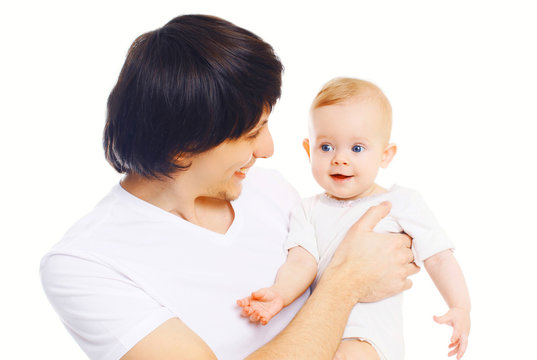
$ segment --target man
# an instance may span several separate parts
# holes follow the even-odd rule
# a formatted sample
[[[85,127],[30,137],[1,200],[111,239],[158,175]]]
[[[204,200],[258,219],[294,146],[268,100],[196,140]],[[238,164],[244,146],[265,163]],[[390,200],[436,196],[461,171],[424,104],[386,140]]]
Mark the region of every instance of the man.
[[[274,145],[267,124],[270,112],[280,95],[282,65],[269,45],[250,32],[221,19],[205,16],[180,16],[159,29],[140,36],[132,45],[116,85],[110,95],[104,141],[106,157],[115,170],[127,175],[94,210],[75,225],[42,261],[41,274],[46,293],[68,330],[91,359],[234,359],[248,357],[254,359],[293,358],[330,359],[335,352],[350,310],[357,302],[374,301],[407,289],[412,283],[406,278],[417,271],[410,249],[410,239],[404,235],[371,233],[376,223],[390,211],[387,204],[372,208],[349,232],[311,297],[306,293],[265,327],[256,325],[241,317],[235,300],[251,289],[271,282],[285,257],[281,246],[286,237],[289,212],[298,199],[296,193],[277,173],[252,168],[257,158],[271,157]]]

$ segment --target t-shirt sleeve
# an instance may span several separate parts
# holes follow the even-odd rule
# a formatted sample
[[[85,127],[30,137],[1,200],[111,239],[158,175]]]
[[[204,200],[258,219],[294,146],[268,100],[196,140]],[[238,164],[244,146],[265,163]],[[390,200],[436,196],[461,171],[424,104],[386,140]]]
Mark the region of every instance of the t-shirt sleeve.
[[[168,319],[175,317],[173,313],[158,303],[126,276],[89,256],[70,253],[50,253],[43,258],[40,270],[42,283],[46,294],[68,331],[91,359],[119,359],[140,340]]]
[[[305,201],[295,207],[291,213],[288,237],[284,245],[286,251],[296,246],[300,246],[304,248],[319,262],[319,256],[314,227],[310,220],[308,209],[308,203],[306,199]]]
[[[250,171],[246,179],[244,181],[250,186],[247,188],[255,188],[257,193],[256,196],[265,196],[273,203],[277,205],[280,210],[288,216],[290,212],[300,201],[300,196],[296,189],[285,179],[281,173],[276,170],[262,168],[255,166]]]
[[[408,189],[399,190],[398,197],[400,204],[399,210],[395,209],[397,213],[393,214],[405,232],[413,238],[412,246],[416,262],[419,266],[429,257],[445,250],[454,249],[454,245],[440,226],[434,215],[418,192]]]

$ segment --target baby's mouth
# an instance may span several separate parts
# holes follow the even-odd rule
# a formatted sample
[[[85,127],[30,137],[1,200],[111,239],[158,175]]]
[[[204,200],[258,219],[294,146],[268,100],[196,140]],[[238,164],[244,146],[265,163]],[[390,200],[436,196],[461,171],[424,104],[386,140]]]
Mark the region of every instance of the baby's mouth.
[[[334,179],[339,180],[343,180],[348,179],[353,177],[353,175],[334,174],[329,175]]]

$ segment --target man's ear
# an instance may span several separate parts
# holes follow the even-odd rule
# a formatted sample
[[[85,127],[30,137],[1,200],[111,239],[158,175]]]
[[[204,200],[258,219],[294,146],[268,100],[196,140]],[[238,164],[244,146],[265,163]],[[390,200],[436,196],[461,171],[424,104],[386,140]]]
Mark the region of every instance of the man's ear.
[[[302,143],[303,147],[307,153],[309,159],[311,159],[310,154],[310,148],[309,139],[307,138],[305,138]]]
[[[382,168],[386,168],[390,163],[395,155],[397,151],[397,145],[392,143],[387,145],[384,151],[383,150],[382,159],[380,165]]]
[[[174,164],[179,166],[182,167],[189,167],[192,165],[192,161],[196,156],[196,154],[194,154],[190,153],[184,152],[174,156],[173,161]],[[180,173],[180,170],[179,172],[176,173]]]

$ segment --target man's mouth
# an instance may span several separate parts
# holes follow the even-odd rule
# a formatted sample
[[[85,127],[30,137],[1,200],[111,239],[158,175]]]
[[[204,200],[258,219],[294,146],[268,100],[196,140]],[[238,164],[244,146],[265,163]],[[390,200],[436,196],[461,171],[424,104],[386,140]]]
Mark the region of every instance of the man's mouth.
[[[245,175],[246,175],[250,167],[242,167],[244,168],[240,168],[237,172],[242,174]]]
[[[246,165],[242,167],[238,170],[235,172],[244,175],[246,175],[250,168],[254,165],[255,161],[255,159],[251,159]]]

